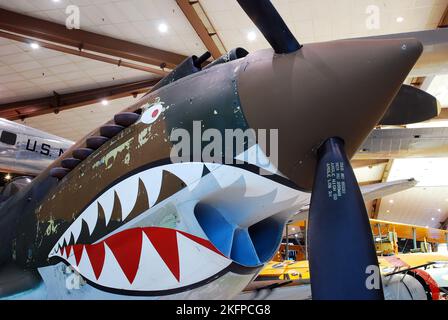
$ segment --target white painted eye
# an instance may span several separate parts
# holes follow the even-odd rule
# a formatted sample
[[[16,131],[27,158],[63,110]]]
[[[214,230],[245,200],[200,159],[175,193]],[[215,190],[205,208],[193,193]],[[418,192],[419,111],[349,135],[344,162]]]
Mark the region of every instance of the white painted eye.
[[[148,109],[144,112],[141,118],[141,121],[146,124],[151,124],[156,121],[161,114],[163,110],[163,108],[161,104],[157,104]]]

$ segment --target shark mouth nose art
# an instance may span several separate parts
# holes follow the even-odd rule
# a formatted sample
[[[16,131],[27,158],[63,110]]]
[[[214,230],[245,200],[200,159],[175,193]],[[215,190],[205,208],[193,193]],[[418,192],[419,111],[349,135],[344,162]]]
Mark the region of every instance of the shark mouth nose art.
[[[102,287],[130,291],[165,291],[183,287],[187,287],[211,277],[231,264],[231,260],[224,257],[209,241],[178,230],[156,227],[129,229],[115,234],[92,245],[75,244],[63,247],[54,255],[62,258],[88,280]]]
[[[178,164],[169,164],[148,169],[137,173],[128,177],[109,188],[92,202],[70,226],[61,237],[51,252],[55,253],[61,248],[69,244],[84,242],[92,243],[99,240],[107,234],[122,226],[143,212],[144,212],[186,187],[192,190],[202,177],[204,165],[201,163],[192,163],[184,164],[180,163]]]
[[[117,291],[133,294],[167,294],[186,290],[217,278],[230,270],[237,273],[246,267],[252,270],[262,264],[260,260],[253,264],[241,264],[245,259],[236,259],[223,248],[223,243],[215,238],[214,230],[210,230],[202,216],[200,222],[194,214],[198,203],[207,203],[222,211],[222,219],[227,219],[232,231],[227,241],[232,241],[233,234],[258,223],[292,205],[299,195],[298,191],[242,168],[218,164],[193,162],[161,165],[127,175],[93,200],[65,231],[50,251],[48,257],[61,259],[79,273],[91,284],[107,291]],[[245,205],[239,208],[216,202],[215,194],[223,191],[228,194],[228,203],[239,201]],[[157,220],[162,210],[174,210],[178,216],[170,220]],[[234,256],[238,246],[256,246],[257,238],[253,244],[249,240],[237,242],[232,250]],[[274,211],[265,209],[266,201],[273,204]],[[273,240],[269,251],[275,250],[277,243]]]
[[[211,277],[231,264],[232,261],[226,258],[207,240],[179,230],[152,226],[124,229],[129,221],[184,188],[193,189],[204,173],[204,163],[189,163],[187,164],[170,164],[141,171],[119,182],[95,199],[68,228],[50,252],[49,257],[59,257],[66,261],[86,279],[100,287],[130,291],[163,291],[192,285]],[[199,268],[202,272],[196,272]]]

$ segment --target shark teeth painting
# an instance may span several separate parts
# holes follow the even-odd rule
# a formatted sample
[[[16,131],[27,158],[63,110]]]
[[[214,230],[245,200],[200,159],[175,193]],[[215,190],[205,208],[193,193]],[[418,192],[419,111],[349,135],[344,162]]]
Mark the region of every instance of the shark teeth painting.
[[[67,229],[50,251],[48,257],[60,259],[71,266],[93,285],[108,290],[118,290],[130,293],[140,292],[162,294],[185,290],[223,274],[236,263],[229,252],[222,252],[214,243],[195,215],[199,203],[213,205],[223,212],[224,219],[234,230],[229,240],[246,230],[261,221],[276,214],[290,214],[290,208],[303,206],[309,195],[239,167],[209,163],[177,163],[163,165],[145,169],[128,176],[111,186],[91,202]],[[166,216],[167,209],[174,212],[172,220],[159,221],[160,211]],[[228,200],[224,203],[216,202],[216,193],[227,192]],[[262,262],[258,259],[252,268],[261,266]]]
[[[165,291],[189,286],[215,275],[230,265],[232,261],[223,256],[209,241],[178,230],[156,227],[129,229],[115,234],[92,245],[75,244],[63,247],[54,255],[62,258],[89,281],[103,287],[111,288],[129,291]]]
[[[173,164],[149,169],[135,174],[119,182],[107,190],[94,200],[81,214],[64,234],[53,249],[52,252],[56,252],[62,246],[69,243],[72,238],[76,244],[81,233],[83,224],[87,224],[89,239],[93,235],[96,228],[101,227],[102,222],[104,226],[108,226],[116,222],[126,222],[164,200],[168,196],[186,186],[192,189],[202,176],[203,168],[203,163],[192,163],[188,165],[188,170],[180,170],[181,164]],[[167,190],[166,183],[173,181],[177,180],[177,187],[173,190]]]

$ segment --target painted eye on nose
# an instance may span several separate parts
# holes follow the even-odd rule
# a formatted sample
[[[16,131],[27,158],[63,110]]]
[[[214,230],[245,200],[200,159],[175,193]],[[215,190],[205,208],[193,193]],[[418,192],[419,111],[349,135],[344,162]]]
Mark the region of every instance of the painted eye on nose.
[[[153,106],[145,111],[142,116],[141,121],[146,124],[151,124],[156,121],[161,114],[163,110],[163,108],[161,104],[157,104]]]

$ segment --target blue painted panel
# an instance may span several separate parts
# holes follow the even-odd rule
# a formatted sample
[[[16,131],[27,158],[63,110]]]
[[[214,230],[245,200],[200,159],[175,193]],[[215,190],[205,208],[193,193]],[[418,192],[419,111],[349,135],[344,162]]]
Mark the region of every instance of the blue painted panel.
[[[233,244],[231,254],[231,258],[235,261],[245,266],[256,266],[260,264],[256,251],[253,245],[247,229],[235,229]]]
[[[284,222],[274,218],[268,218],[248,228],[240,228],[236,225],[230,223],[224,216],[229,212],[223,212],[209,204],[200,203],[196,205],[194,212],[199,224],[208,238],[220,252],[234,261],[242,265],[251,267],[260,265],[271,260],[279,246],[281,239]]]
[[[249,234],[251,238],[259,259],[262,263],[270,261],[273,257],[281,242],[284,223],[274,218],[268,218],[254,225],[249,228]]]
[[[226,256],[229,257],[231,253],[231,250],[235,226],[231,225],[222,215],[217,209],[207,204],[203,204],[199,203],[194,210],[196,218],[198,222],[209,239],[218,250]]]

